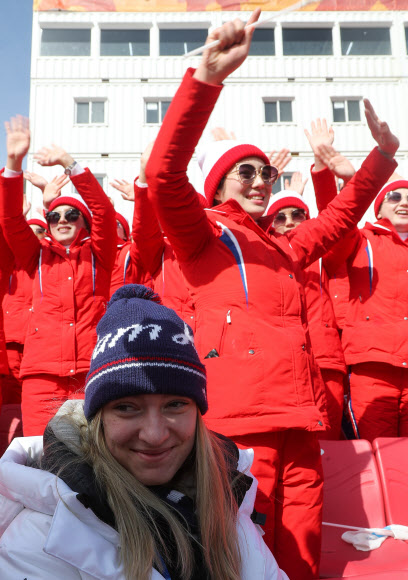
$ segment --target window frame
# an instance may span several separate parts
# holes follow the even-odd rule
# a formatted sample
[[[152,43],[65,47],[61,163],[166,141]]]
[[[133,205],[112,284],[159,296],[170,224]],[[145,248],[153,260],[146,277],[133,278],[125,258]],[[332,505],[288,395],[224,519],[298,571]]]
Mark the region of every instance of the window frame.
[[[99,47],[99,58],[118,58],[150,57],[152,52],[152,48],[151,27],[143,26],[145,27],[138,26],[136,22],[134,25],[118,26],[105,24],[100,26]],[[123,55],[118,54],[112,55],[102,54],[102,36],[104,31],[114,31],[118,32],[139,31],[139,32],[143,31],[148,33],[148,43],[147,41],[148,53],[145,55],[140,54],[130,55],[131,54]]]
[[[287,124],[294,124],[294,112],[293,103],[295,99],[294,97],[288,97],[263,97],[264,113],[264,124],[268,125]],[[266,121],[266,103],[277,103],[277,121]],[[291,112],[292,120],[290,121],[281,120],[281,102],[290,102],[291,106]]]
[[[152,125],[156,126],[162,123],[165,115],[162,115],[162,107],[161,103],[165,102],[170,104],[173,98],[167,97],[160,97],[154,98],[150,97],[144,99],[144,125]],[[147,105],[151,103],[156,103],[159,105],[158,112],[159,119],[157,122],[153,121],[147,121]]]
[[[340,46],[341,56],[352,57],[388,56],[392,56],[392,51],[391,22],[387,25],[381,23],[369,22],[371,23],[362,23],[350,25],[347,23],[340,23],[339,26],[340,42]],[[389,36],[389,53],[367,53],[353,54],[343,53],[343,47],[342,30],[363,30],[366,29],[375,29],[373,30],[383,29],[388,30]]]
[[[282,45],[282,57],[300,57],[304,58],[317,57],[327,57],[334,56],[335,52],[334,31],[334,23],[307,23],[307,25],[302,24],[301,26],[294,23],[286,23],[282,27],[281,37]],[[322,54],[321,53],[293,54],[285,54],[285,41],[284,36],[286,30],[329,30],[331,33],[331,52]]]
[[[47,25],[41,25],[39,43],[40,43],[39,50],[39,57],[42,58],[90,58],[92,55],[92,31],[93,25],[90,23],[82,23],[79,25],[72,23],[67,23],[67,25],[62,26],[59,24],[47,23]],[[43,34],[46,30],[73,31],[84,30],[89,31],[89,54],[84,55],[66,54],[55,55],[51,54],[47,55],[42,53],[43,39]]]
[[[105,97],[74,97],[74,125],[78,127],[82,127],[84,126],[88,127],[101,126],[107,126],[107,103],[108,99]],[[96,102],[104,104],[104,120],[102,121],[92,122],[92,110],[89,105]],[[78,122],[78,104],[82,103],[88,103],[88,118],[88,122]]]
[[[332,109],[332,122],[337,125],[350,123],[355,124],[362,123],[362,113],[361,109],[362,97],[358,97],[352,96],[354,97],[331,97]],[[334,102],[342,102],[346,105],[344,106],[345,116],[345,121],[334,121]],[[357,101],[359,106],[359,110],[360,118],[359,120],[349,120],[349,110],[348,103],[351,101]]]
[[[207,23],[195,23],[173,23],[170,25],[165,25],[161,22],[158,26],[158,56],[161,57],[179,58],[184,56],[186,52],[179,54],[162,54],[161,49],[162,44],[161,37],[162,32],[175,31],[181,32],[186,30],[191,31],[205,31],[205,36],[203,40],[197,42],[197,46],[187,47],[187,53],[204,44],[211,24]]]

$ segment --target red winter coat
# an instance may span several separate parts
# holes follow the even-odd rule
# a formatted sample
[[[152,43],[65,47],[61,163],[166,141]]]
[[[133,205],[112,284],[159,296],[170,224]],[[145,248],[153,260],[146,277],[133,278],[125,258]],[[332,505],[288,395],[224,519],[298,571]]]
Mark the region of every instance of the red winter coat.
[[[161,298],[164,305],[175,310],[177,314],[195,330],[195,314],[193,302],[177,260],[169,241],[163,234],[153,206],[148,196],[147,188],[142,188],[137,185],[137,180],[135,180],[135,203],[132,236],[138,249],[140,261],[153,289]]]
[[[193,78],[190,69],[173,100],[155,143],[146,172],[151,196],[160,222],[167,234],[189,287],[196,311],[196,341],[198,352],[202,357],[216,350],[219,356],[207,359],[209,411],[205,420],[210,427],[230,435],[266,432],[291,428],[322,430],[326,419],[324,411],[324,388],[322,382],[314,383],[313,366],[302,288],[296,277],[302,269],[320,257],[352,227],[357,223],[375,195],[394,170],[396,163],[387,159],[376,149],[343,192],[318,218],[307,221],[284,238],[272,238],[267,234],[272,219],[266,218],[258,225],[233,198],[209,211],[204,211],[187,176],[186,170],[196,145],[208,120],[222,87],[205,84]]]
[[[406,291],[405,281],[408,274],[408,242],[401,239],[389,220],[382,219],[373,224],[367,223],[362,230],[355,229],[338,245],[333,248],[325,258],[328,267],[334,271],[342,264],[347,264],[350,290],[342,337],[344,352],[347,365],[368,362],[381,362],[404,368],[408,366],[408,295]],[[320,204],[334,187],[334,178],[327,168],[313,176],[317,198]]]
[[[322,259],[319,259],[310,266],[305,269],[303,273],[303,279],[305,294],[306,309],[311,342],[314,355],[320,369],[331,369],[336,370],[345,374],[346,370],[345,360],[332,303],[329,292],[329,280],[325,269],[322,264]]]
[[[105,310],[105,304],[109,297],[110,278],[115,259],[116,248],[112,240],[116,240],[116,224],[114,208],[92,174],[87,170],[81,174],[70,178],[93,214],[91,235],[83,228],[68,249],[52,239],[38,240],[27,224],[22,214],[23,192],[23,176],[11,178],[0,177],[0,218],[6,240],[12,249],[17,262],[34,278],[32,307],[21,369],[21,377],[39,373],[68,376],[89,370],[90,359],[96,339],[96,325]]]
[[[28,274],[23,268],[19,267],[14,269],[9,279],[9,283],[3,301],[4,330],[6,339],[6,342],[15,342],[24,345],[26,335],[32,306],[32,297],[33,277]]]
[[[1,226],[0,228],[0,305],[3,299],[3,298],[7,291],[9,280],[14,264],[14,257],[4,237]],[[5,337],[3,325],[3,312],[1,307],[0,310],[0,375],[9,373],[7,357]],[[1,402],[1,388],[0,390],[0,404]]]

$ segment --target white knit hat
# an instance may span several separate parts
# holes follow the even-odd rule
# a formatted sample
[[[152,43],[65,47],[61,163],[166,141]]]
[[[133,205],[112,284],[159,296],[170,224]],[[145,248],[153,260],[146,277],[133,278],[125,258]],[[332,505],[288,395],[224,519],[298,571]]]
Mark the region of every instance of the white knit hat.
[[[215,194],[219,186],[220,181],[233,166],[239,161],[247,157],[256,157],[262,159],[267,165],[271,162],[265,153],[255,145],[239,142],[235,140],[222,140],[220,141],[212,142],[199,150],[197,154],[198,162],[204,177],[204,191],[210,207],[212,206]]]
[[[304,209],[306,213],[307,218],[310,218],[309,212],[309,208],[303,198],[298,192],[291,190],[283,190],[278,193],[271,196],[269,205],[266,214],[271,215],[278,213],[282,209],[286,207],[294,207]]]

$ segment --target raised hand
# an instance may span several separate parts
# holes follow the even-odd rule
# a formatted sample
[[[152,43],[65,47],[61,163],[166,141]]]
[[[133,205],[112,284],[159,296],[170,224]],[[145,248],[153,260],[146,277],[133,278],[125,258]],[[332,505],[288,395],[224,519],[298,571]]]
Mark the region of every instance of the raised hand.
[[[324,165],[318,155],[317,150],[320,145],[325,145],[332,146],[334,139],[334,131],[332,127],[328,127],[327,122],[325,118],[317,118],[316,120],[311,122],[311,134],[306,128],[304,132],[315,156],[315,170],[318,171],[324,168]]]
[[[317,148],[317,155],[321,160],[325,167],[326,166],[333,172],[335,176],[341,179],[346,183],[351,179],[355,173],[355,169],[349,160],[337,151],[330,145],[320,144]]]
[[[286,179],[284,185],[285,190],[289,190],[296,191],[299,195],[303,195],[304,189],[307,182],[309,178],[303,179],[302,172],[294,172],[290,180]]]
[[[24,174],[24,178],[42,191],[44,191],[44,189],[48,182],[45,178],[39,175],[32,172],[25,171]]]
[[[139,181],[142,183],[147,183],[145,170],[152,151],[154,144],[154,139],[153,141],[149,143],[143,152],[141,156],[140,165]]]
[[[117,190],[121,192],[121,195],[124,200],[130,201],[134,201],[135,198],[134,193],[134,188],[133,184],[130,183],[125,180],[122,180],[116,179],[112,182],[110,182],[110,185]]]
[[[271,165],[276,166],[279,172],[278,178],[283,174],[284,169],[292,159],[289,149],[283,148],[278,152],[274,151],[270,153],[269,157]]]
[[[61,195],[61,189],[70,181],[69,177],[64,174],[59,176],[55,176],[45,187],[43,193],[43,205],[47,210],[52,201]]]
[[[231,131],[229,134],[223,127],[215,127],[215,128],[211,130],[212,136],[213,134],[214,141],[229,140],[236,140],[236,136],[234,132]]]
[[[245,28],[245,23],[238,19],[226,23],[213,31],[207,37],[206,44],[219,39],[219,45],[205,50],[200,63],[193,76],[203,82],[217,85],[220,84],[243,63],[247,56],[254,31],[254,27],[249,27]],[[253,11],[248,21],[247,25],[257,21],[262,11],[258,8]]]
[[[42,166],[51,166],[60,165],[65,168],[72,164],[74,160],[63,148],[53,143],[51,147],[43,147],[34,155],[34,159]]]
[[[399,139],[391,132],[387,123],[380,120],[377,115],[372,105],[368,99],[364,99],[365,113],[366,119],[372,135],[378,145],[381,152],[390,157],[393,158],[399,147]]]
[[[25,218],[29,212],[31,208],[31,202],[27,200],[27,198],[25,194],[24,193],[23,200],[23,214]]]
[[[20,172],[22,167],[22,162],[29,149],[30,143],[30,138],[29,119],[19,115],[15,117],[12,117],[9,122],[5,122],[7,155],[7,168],[11,170]]]

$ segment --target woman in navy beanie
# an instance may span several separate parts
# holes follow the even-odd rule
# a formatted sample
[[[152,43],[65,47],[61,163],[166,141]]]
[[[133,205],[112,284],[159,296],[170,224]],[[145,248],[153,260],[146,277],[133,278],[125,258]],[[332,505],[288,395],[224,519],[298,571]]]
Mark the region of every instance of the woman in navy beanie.
[[[0,528],[5,529],[0,542],[0,565],[2,580],[14,580],[17,576],[73,579],[158,580],[162,578],[176,580],[287,580],[287,576],[278,567],[254,523],[260,515],[253,510],[257,484],[249,472],[253,451],[239,451],[231,441],[207,430],[202,419],[207,410],[205,368],[197,354],[191,329],[171,310],[160,304],[158,296],[144,286],[126,285],[115,293],[97,327],[98,338],[86,382],[85,401],[67,401],[50,422],[42,438],[15,439],[0,461],[0,506]]]

